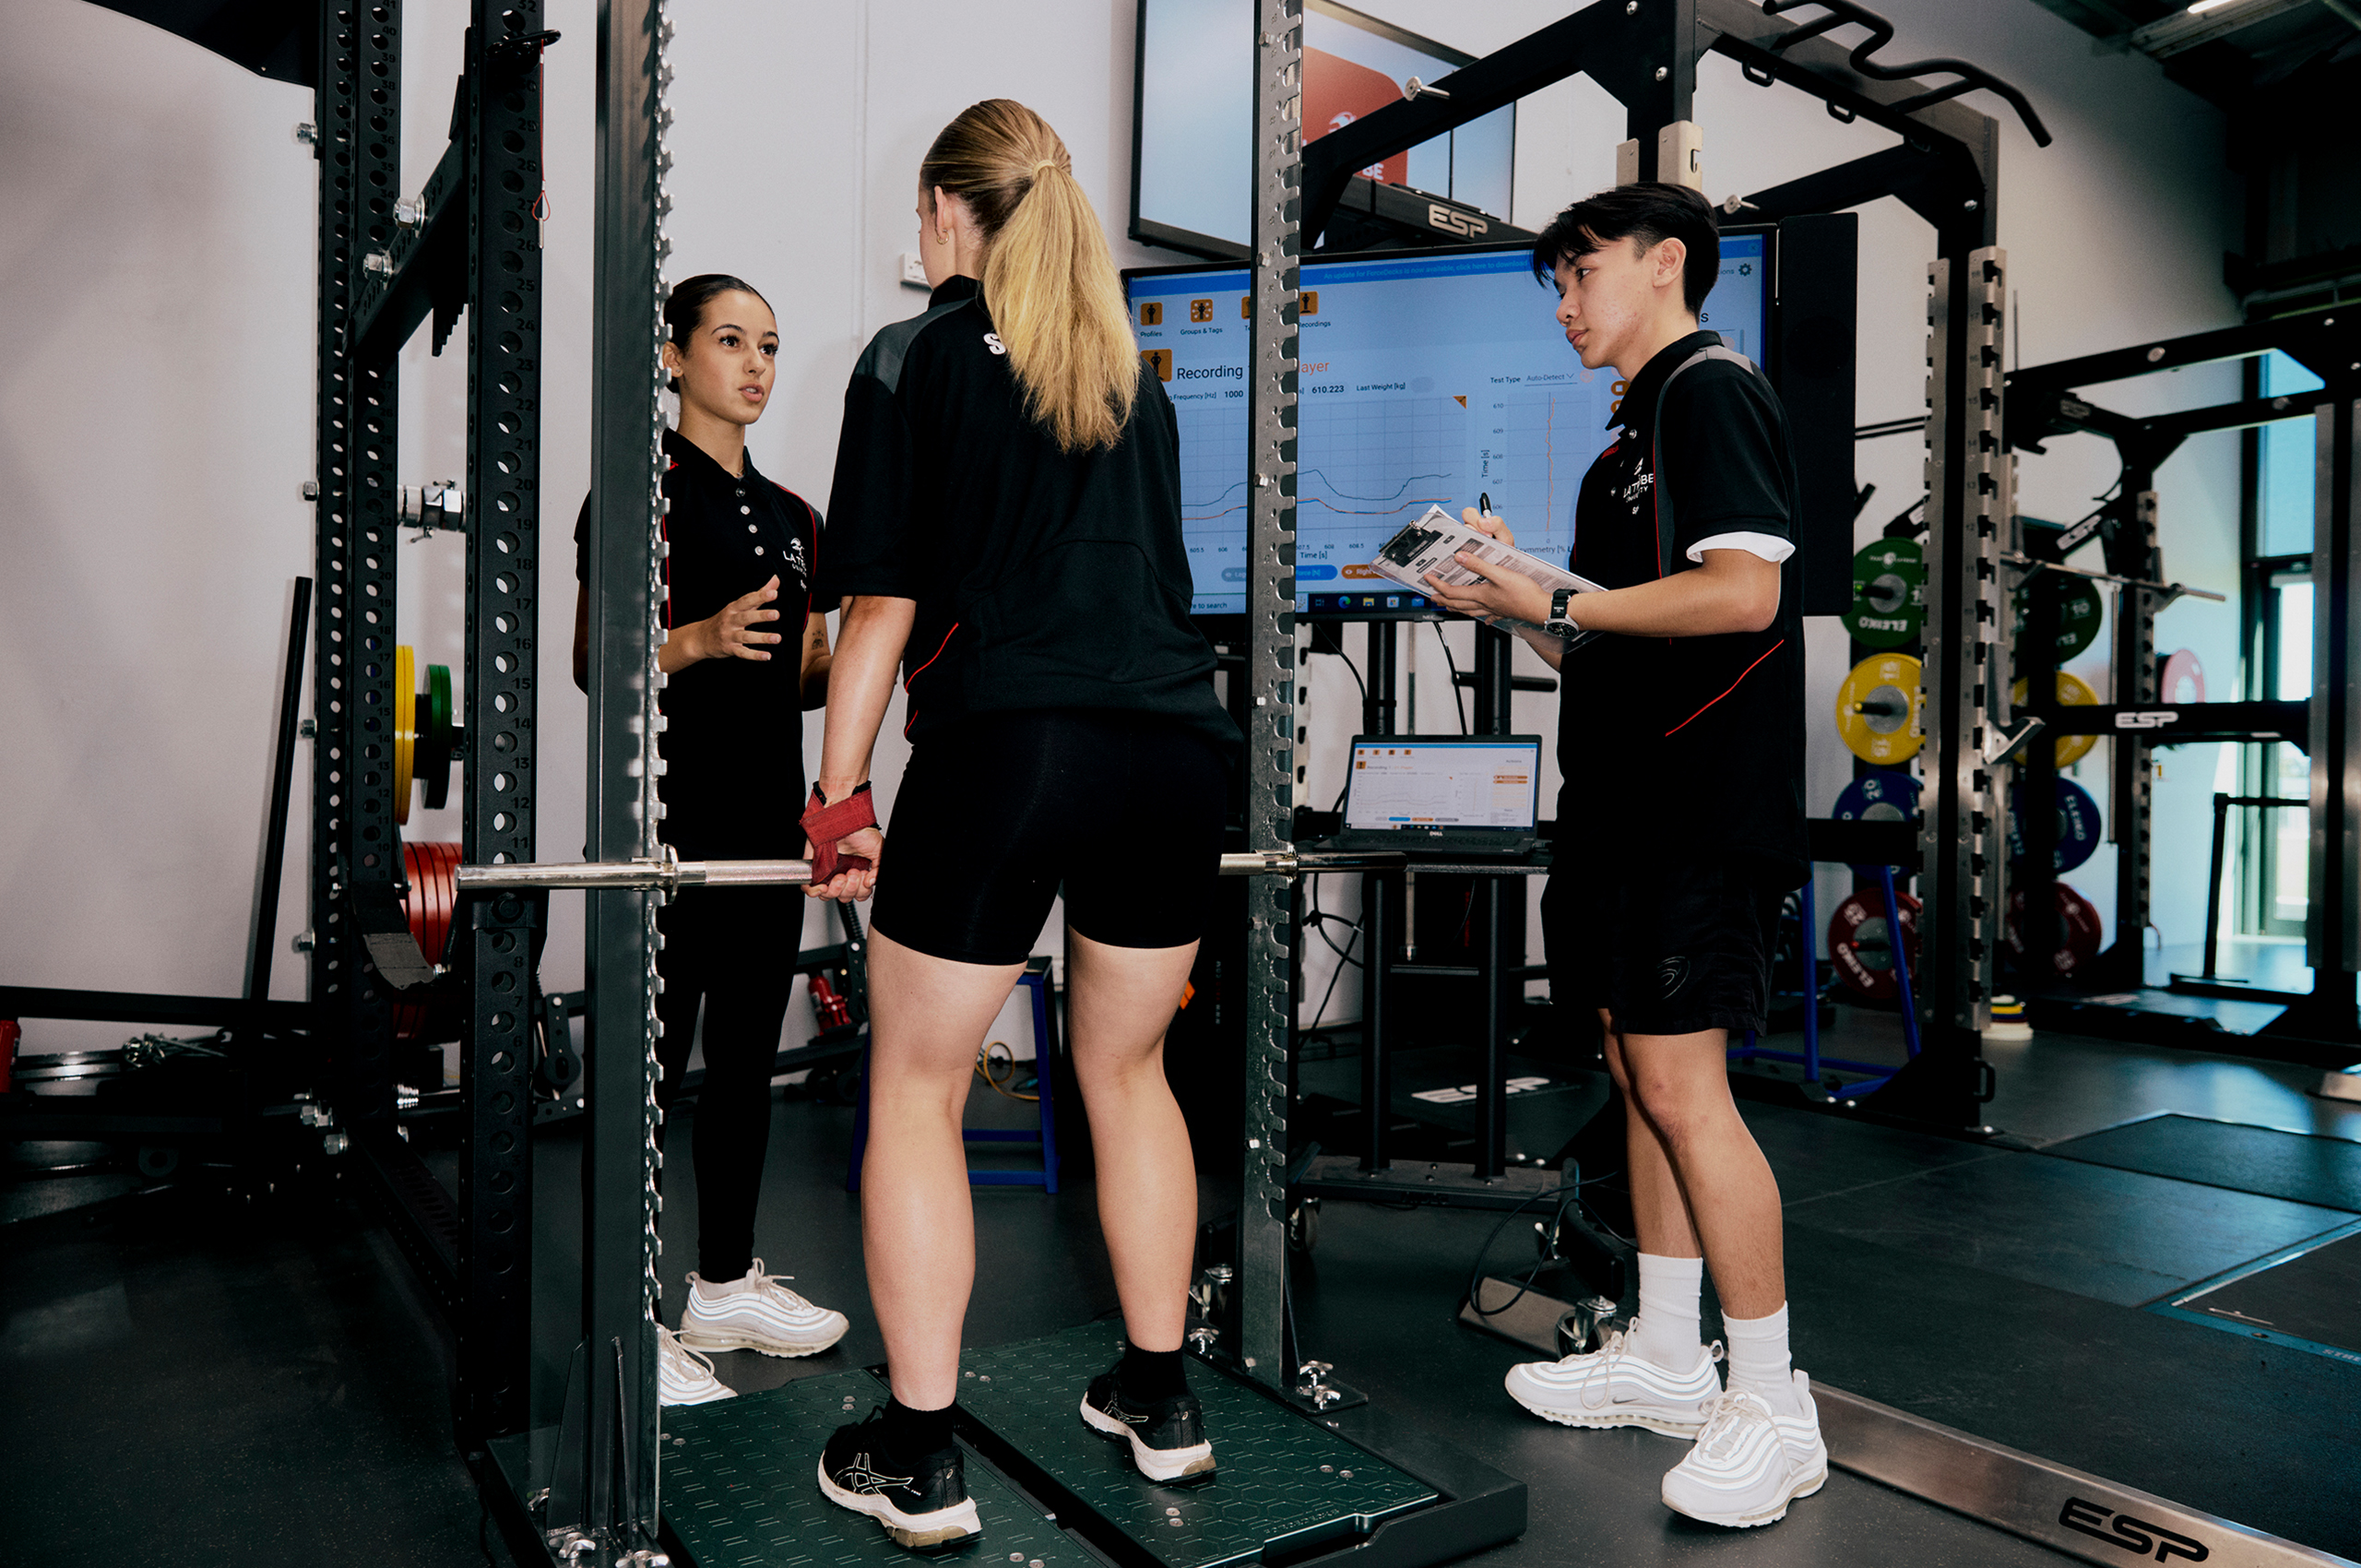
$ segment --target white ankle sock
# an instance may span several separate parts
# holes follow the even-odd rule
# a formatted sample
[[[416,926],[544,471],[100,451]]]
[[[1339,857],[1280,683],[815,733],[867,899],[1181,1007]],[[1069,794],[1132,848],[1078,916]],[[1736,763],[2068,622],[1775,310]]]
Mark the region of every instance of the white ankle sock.
[[[1694,1257],[1669,1257],[1639,1253],[1640,1310],[1631,1330],[1632,1351],[1676,1372],[1690,1372],[1703,1353],[1700,1332],[1700,1305],[1703,1260]]]
[[[1787,1307],[1783,1304],[1774,1313],[1756,1319],[1741,1319],[1724,1315],[1724,1327],[1728,1354],[1729,1385],[1734,1388],[1743,1386],[1762,1396],[1774,1410],[1793,1414],[1801,1408],[1796,1392],[1790,1357]]]

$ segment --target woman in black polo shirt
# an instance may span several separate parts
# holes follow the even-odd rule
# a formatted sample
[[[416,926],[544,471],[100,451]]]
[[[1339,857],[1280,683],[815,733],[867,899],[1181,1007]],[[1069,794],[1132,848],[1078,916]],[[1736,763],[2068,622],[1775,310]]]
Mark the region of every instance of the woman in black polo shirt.
[[[663,362],[680,400],[679,428],[664,433],[664,626],[657,664],[664,674],[660,837],[684,859],[796,857],[803,843],[793,805],[802,795],[801,712],[825,701],[829,662],[824,614],[814,613],[810,588],[819,519],[807,504],[753,469],[744,438],[771,396],[778,339],[771,309],[747,283],[710,273],[677,285],[666,304]],[[694,1154],[698,1198],[698,1271],[691,1274],[678,1336],[659,1327],[659,1393],[664,1404],[698,1403],[730,1396],[699,1351],[744,1350],[805,1356],[833,1346],[848,1327],[843,1314],[813,1305],[766,1272],[753,1253],[754,1217],[771,1118],[771,1071],[793,986],[804,904],[791,888],[702,890],[661,910],[658,1106],[670,1110],[703,1014],[705,1075],[697,1099]],[[587,690],[587,498],[576,531],[580,589],[575,645],[575,683]]]
[[[1180,1362],[1196,1213],[1188,1132],[1162,1073],[1162,1038],[1182,995],[1217,874],[1229,755],[1239,738],[1214,694],[1212,649],[1188,618],[1191,582],[1180,527],[1175,413],[1140,356],[1104,238],[1056,133],[1024,105],[999,99],[970,107],[940,134],[919,169],[920,244],[933,294],[925,314],[879,333],[851,376],[831,503],[823,600],[846,595],[813,814],[820,896],[877,896],[868,970],[872,1031],[870,1137],[861,1182],[867,1272],[892,1371],[893,1399],[878,1418],[840,1430],[825,1445],[819,1479],[832,1501],[875,1516],[905,1546],[949,1546],[978,1531],[950,1436],[961,1328],[974,1271],[973,1225],[960,1123],[973,1061],[1062,890],[1069,926],[1068,1003],[1074,1066],[1093,1129],[1105,1235],[1131,1345],[1118,1366],[1076,1395],[1083,1421],[1125,1443],[1140,1470],[1157,1480],[1210,1475],[1215,1460]],[[893,811],[889,866],[859,803],[899,666],[914,750]],[[836,850],[868,861],[826,874]]]

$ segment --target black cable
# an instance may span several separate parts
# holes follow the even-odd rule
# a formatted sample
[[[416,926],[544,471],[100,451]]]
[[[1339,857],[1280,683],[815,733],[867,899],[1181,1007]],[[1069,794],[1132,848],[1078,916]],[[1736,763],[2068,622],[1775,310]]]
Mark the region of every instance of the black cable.
[[[1311,652],[1339,659],[1346,664],[1360,693],[1364,712],[1369,705],[1368,688],[1359,671],[1348,654],[1345,653],[1340,646],[1335,649],[1312,648]],[[1342,808],[1347,790],[1341,788],[1335,802],[1330,809],[1332,814]]]
[[[1357,965],[1361,961],[1352,957],[1325,935],[1324,925],[1330,921],[1347,924],[1357,932],[1362,924],[1359,921],[1347,921],[1342,916],[1327,914],[1320,909],[1318,899],[1319,878],[1316,873],[1310,880],[1310,895],[1311,908],[1306,917],[1307,923],[1311,924],[1323,942],[1337,954],[1342,962]]]
[[[1340,963],[1332,973],[1331,979],[1319,1004],[1313,1014],[1314,1026],[1317,1027],[1332,996],[1337,980],[1347,964]],[[1361,932],[1360,922],[1355,922],[1347,945],[1347,956],[1352,944],[1359,939]]]
[[[1481,1319],[1498,1315],[1515,1304],[1529,1289],[1548,1260],[1547,1256],[1536,1262],[1519,1283],[1516,1294],[1498,1308],[1483,1309],[1477,1291],[1481,1281],[1483,1262],[1507,1225],[1534,1203],[1544,1198],[1561,1198],[1559,1217],[1561,1220],[1564,1207],[1575,1201],[1577,1185],[1568,1184],[1530,1194],[1499,1221],[1474,1258],[1465,1298]],[[1549,1233],[1554,1235],[1560,1219],[1553,1219]]]
[[[1443,634],[1442,622],[1430,623],[1443,650],[1452,677],[1451,683],[1464,735],[1472,733],[1465,707],[1465,701],[1460,686],[1459,674],[1453,655]]]

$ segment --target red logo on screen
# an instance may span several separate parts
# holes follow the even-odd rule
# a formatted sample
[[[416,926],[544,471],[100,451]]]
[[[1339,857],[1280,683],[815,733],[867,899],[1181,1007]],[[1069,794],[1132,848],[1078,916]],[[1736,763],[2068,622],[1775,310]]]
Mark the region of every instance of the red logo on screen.
[[[1307,141],[1315,139],[1401,99],[1403,85],[1382,72],[1308,46],[1302,52],[1304,80],[1304,122]],[[1406,150],[1358,172],[1380,183],[1401,185],[1406,180]]]

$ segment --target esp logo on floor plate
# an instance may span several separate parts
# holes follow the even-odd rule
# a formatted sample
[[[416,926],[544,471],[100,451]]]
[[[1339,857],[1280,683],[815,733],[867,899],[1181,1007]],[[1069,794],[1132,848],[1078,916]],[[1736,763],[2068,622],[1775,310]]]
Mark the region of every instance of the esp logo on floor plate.
[[[2078,1498],[2068,1497],[2057,1521],[2064,1526],[2146,1558],[2152,1553],[2157,1562],[2177,1559],[2199,1563],[2209,1559],[2210,1548],[2194,1538]]]

